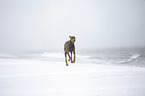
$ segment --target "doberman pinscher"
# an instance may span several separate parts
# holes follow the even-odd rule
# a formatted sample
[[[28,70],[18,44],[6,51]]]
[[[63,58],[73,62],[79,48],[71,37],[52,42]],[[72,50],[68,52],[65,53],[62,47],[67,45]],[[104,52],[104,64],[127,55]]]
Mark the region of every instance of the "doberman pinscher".
[[[69,57],[68,61],[70,61],[71,59],[71,63],[75,63],[75,47],[74,43],[76,39],[74,36],[69,36],[70,38],[70,40],[65,43],[64,46],[65,58],[66,66],[68,66],[67,59],[67,54]],[[74,55],[74,60],[72,61],[72,51]],[[70,57],[69,53],[70,51],[71,55]]]

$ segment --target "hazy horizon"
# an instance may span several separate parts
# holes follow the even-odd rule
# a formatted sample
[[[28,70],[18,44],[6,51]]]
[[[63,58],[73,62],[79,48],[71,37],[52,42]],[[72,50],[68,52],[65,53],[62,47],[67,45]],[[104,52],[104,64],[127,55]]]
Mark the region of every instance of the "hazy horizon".
[[[98,48],[122,47],[135,47],[139,46],[141,47],[145,46],[144,39],[145,33],[145,1],[143,0],[1,0],[0,3],[0,44],[0,52],[20,51],[31,50],[63,50],[64,43],[69,39],[69,35],[73,35],[76,36],[76,45],[77,49]]]

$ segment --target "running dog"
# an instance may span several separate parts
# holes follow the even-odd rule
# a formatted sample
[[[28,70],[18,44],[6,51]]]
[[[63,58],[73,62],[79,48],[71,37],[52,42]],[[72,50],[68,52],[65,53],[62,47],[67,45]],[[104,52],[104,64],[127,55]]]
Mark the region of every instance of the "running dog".
[[[66,42],[65,41],[64,48],[65,58],[66,66],[68,66],[67,58],[67,54],[69,57],[68,61],[71,61],[71,63],[75,63],[75,57],[76,59],[75,54],[75,47],[74,43],[76,39],[75,38],[74,36],[69,36],[70,38],[70,40]],[[72,51],[74,55],[74,60],[72,62]],[[71,53],[71,57],[69,53],[69,51]]]

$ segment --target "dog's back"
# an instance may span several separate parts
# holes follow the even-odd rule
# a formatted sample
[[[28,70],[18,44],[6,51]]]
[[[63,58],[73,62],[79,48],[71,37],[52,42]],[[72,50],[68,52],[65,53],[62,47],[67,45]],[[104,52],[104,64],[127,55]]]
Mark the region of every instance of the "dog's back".
[[[67,52],[71,52],[75,50],[75,46],[73,42],[69,41],[67,41],[64,45],[64,51]]]

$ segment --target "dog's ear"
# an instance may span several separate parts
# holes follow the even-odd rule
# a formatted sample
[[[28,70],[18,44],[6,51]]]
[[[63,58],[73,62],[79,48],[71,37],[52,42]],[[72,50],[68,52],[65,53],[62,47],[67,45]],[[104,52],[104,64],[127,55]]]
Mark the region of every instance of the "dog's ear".
[[[72,38],[72,36],[68,36],[71,38]]]

